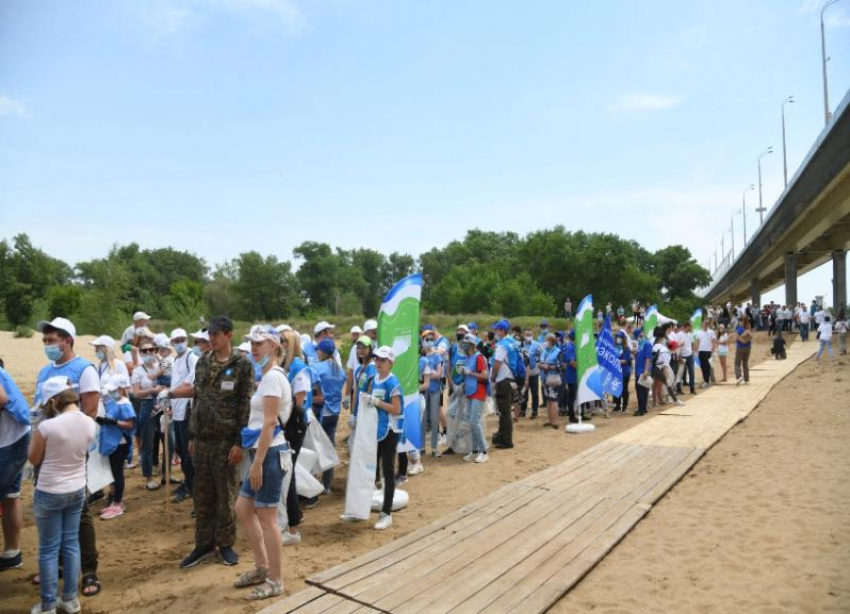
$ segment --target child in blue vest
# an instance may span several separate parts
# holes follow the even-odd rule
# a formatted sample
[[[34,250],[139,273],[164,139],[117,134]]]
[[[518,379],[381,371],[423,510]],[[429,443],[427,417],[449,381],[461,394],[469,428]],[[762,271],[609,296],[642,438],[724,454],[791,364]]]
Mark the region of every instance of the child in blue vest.
[[[373,527],[377,530],[384,530],[392,526],[392,506],[395,492],[394,469],[397,443],[403,432],[403,395],[400,382],[391,372],[395,357],[393,350],[387,346],[382,346],[375,351],[377,371],[377,375],[373,378],[369,387],[369,396],[364,397],[364,402],[368,402],[377,409],[378,422],[377,427],[378,455],[383,477],[383,505],[378,521]]]
[[[110,466],[114,478],[113,491],[107,505],[100,513],[100,519],[109,520],[123,515],[125,509],[123,498],[125,484],[124,469],[129,450],[129,444],[136,417],[132,405],[129,400],[130,381],[128,375],[116,374],[111,377],[105,387],[108,396],[104,401],[105,416],[95,418],[100,427],[98,445],[100,454],[109,458]]]

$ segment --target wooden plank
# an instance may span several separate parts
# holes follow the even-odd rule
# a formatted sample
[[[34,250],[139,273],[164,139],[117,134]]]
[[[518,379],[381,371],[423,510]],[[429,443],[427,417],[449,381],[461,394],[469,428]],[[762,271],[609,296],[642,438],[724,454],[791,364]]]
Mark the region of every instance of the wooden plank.
[[[664,461],[647,471],[635,481],[630,492],[622,498],[630,498],[634,501],[641,501],[644,496],[655,488],[658,484],[681,464],[696,448],[668,448],[672,452]]]
[[[628,498],[635,502],[639,497],[633,495],[635,485],[642,481],[644,475],[655,473],[661,467],[665,466],[674,458],[680,458],[692,448],[684,448],[660,446],[643,446],[646,450],[645,454],[635,460],[627,469],[610,476],[610,480],[605,483],[599,494],[607,498],[618,499]]]
[[[500,519],[533,502],[548,492],[544,490],[538,488],[529,490],[525,493],[502,502],[496,509],[485,508],[478,510],[439,530],[428,533],[418,540],[400,547],[376,560],[367,563],[342,575],[325,582],[321,585],[329,590],[340,591],[346,587],[369,578],[376,578],[380,572],[389,567],[394,566],[393,573],[409,568],[411,564],[401,564],[406,560],[419,555],[422,551],[433,552],[440,552],[453,546],[463,539],[468,539]]]
[[[521,534],[523,539],[533,540],[536,527],[547,515],[575,507],[580,501],[571,501],[569,497],[576,498],[575,494],[567,497],[547,493],[545,497],[519,508],[483,529],[470,534],[458,533],[451,547],[443,547],[439,544],[422,551],[415,557],[411,557],[385,571],[345,587],[340,593],[386,610],[438,584],[441,580],[458,572],[491,550]],[[393,581],[404,576],[405,582]]]
[[[542,614],[588,573],[648,512],[650,506],[642,504],[635,504],[586,549],[579,556],[562,568],[556,569],[549,579],[533,592],[509,610],[510,614]]]
[[[559,517],[555,514],[542,520],[534,529],[534,540],[514,540],[503,544],[480,557],[474,558],[456,574],[431,584],[430,588],[411,598],[404,595],[395,596],[394,601],[379,601],[378,605],[397,614],[416,614],[420,612],[434,614],[452,611],[473,598],[489,591],[495,595],[502,593],[512,585],[503,575],[530,559],[526,566],[531,569],[539,567],[553,550],[577,536],[616,502],[590,496],[569,512]]]
[[[308,584],[319,586],[331,580],[393,552],[400,548],[416,542],[431,533],[439,530],[493,503],[511,499],[531,490],[531,486],[519,482],[515,482],[504,486],[490,494],[458,509],[437,521],[410,533],[385,545],[310,577],[306,580]]]
[[[641,452],[641,447],[634,443],[618,444],[618,445],[610,450],[608,454],[599,458],[597,462],[584,465],[577,471],[561,477],[549,483],[546,487],[555,492],[566,492],[580,487],[585,491],[591,490],[601,479],[601,473],[607,471],[617,471],[622,467],[627,466],[628,461]]]
[[[684,460],[667,473],[653,488],[640,497],[638,502],[653,505],[682,478],[699,459],[704,454],[706,450],[702,448],[696,448],[691,453],[686,456]]]
[[[565,541],[555,540],[502,576],[493,587],[487,587],[481,596],[477,595],[452,611],[452,614],[503,614],[531,597],[542,584],[577,557],[635,505],[631,502],[606,499],[602,501],[605,508],[602,514],[597,516],[576,535],[567,535]]]
[[[344,601],[343,597],[329,593],[325,593],[325,594],[303,605],[296,610],[293,611],[293,614],[323,614],[328,610],[336,606]]]
[[[315,587],[308,587],[299,592],[274,603],[261,610],[256,614],[287,614],[296,610],[302,606],[326,594],[326,591],[320,589]]]
[[[582,466],[592,462],[597,462],[601,457],[610,453],[618,447],[619,445],[609,440],[605,440],[589,448],[559,464],[527,477],[522,481],[528,484],[536,486],[543,486],[552,481],[576,470]]]

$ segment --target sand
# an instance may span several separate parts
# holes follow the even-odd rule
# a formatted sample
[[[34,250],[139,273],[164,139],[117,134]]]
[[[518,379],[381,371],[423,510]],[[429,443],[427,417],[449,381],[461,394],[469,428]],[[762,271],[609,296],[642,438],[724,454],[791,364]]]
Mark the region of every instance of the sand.
[[[471,465],[454,456],[426,460],[426,473],[412,478],[407,487],[412,503],[408,509],[394,514],[395,523],[389,531],[378,533],[365,524],[341,524],[338,519],[342,509],[345,468],[339,469],[333,485],[334,493],[305,515],[302,545],[284,549],[284,581],[289,594],[302,589],[308,576],[393,540],[509,483],[557,463],[646,419],[626,415],[594,420],[598,430],[593,434],[576,436],[540,427],[541,420],[522,419],[516,429],[514,450],[494,451],[488,464]],[[128,472],[125,516],[110,522],[97,521],[103,594],[83,600],[84,612],[161,614],[194,611],[209,613],[256,612],[267,604],[246,603],[229,583],[253,561],[240,530],[237,546],[243,562],[234,569],[211,563],[181,572],[176,565],[192,549],[194,521],[189,514],[191,502],[165,508],[165,491],[145,492],[138,468]],[[708,473],[702,460],[693,473],[707,482],[705,488],[717,491],[714,496],[726,510],[741,493],[756,512],[736,515],[732,535],[750,531],[749,525],[764,522],[768,508],[778,514],[789,508],[769,490],[776,476],[750,476],[747,483],[729,488],[719,470]],[[37,570],[37,535],[31,515],[31,484],[24,489],[25,525],[23,534],[24,568],[0,574],[0,614],[25,611],[38,600],[38,591],[28,580]],[[12,374],[26,392],[31,393],[36,372],[44,362],[40,339],[18,340],[0,332],[0,353]],[[631,603],[629,611],[651,611],[624,600],[657,585],[666,571],[648,584],[641,571],[631,583],[623,579],[631,564],[617,578],[570,604],[570,608],[603,611],[612,606],[611,585],[622,585],[623,596],[613,600],[613,605]],[[678,567],[666,558],[691,551],[695,544],[692,525],[687,524],[687,532],[667,535],[668,522],[658,527],[649,541],[665,545],[652,556],[665,571]],[[811,449],[800,446],[798,455],[816,459],[826,470],[840,473],[841,460],[829,458],[829,448],[812,445]],[[734,610],[724,598],[723,583],[713,580],[701,587],[707,604],[721,604],[716,611]],[[825,394],[837,385],[834,394],[846,394],[847,384],[834,381],[835,376],[821,382]],[[695,589],[689,577],[679,578],[682,600],[689,602]],[[723,534],[729,527],[719,526],[707,543],[725,545],[729,537]],[[702,514],[696,522],[703,534],[716,522]],[[727,569],[723,559],[710,564],[701,553],[698,563],[709,568]],[[809,495],[808,506],[824,508],[823,496]],[[807,485],[818,493],[823,482],[819,473]],[[730,581],[750,583],[734,576],[742,572],[733,566],[728,569]],[[84,356],[93,357],[85,338],[77,344]],[[765,356],[762,334],[753,361]],[[833,532],[846,549],[846,515],[843,535]],[[789,488],[785,495],[791,505],[798,490]],[[801,595],[805,589],[788,584],[790,593]],[[821,392],[811,379],[812,388],[801,392],[813,394]],[[588,583],[605,567],[601,565],[587,579]],[[774,466],[777,472],[788,463],[787,458]],[[671,600],[666,602],[658,611],[670,611]],[[776,564],[767,560],[757,564],[764,568]],[[775,548],[781,551],[785,537],[781,537]],[[611,557],[626,547],[629,537]],[[642,557],[647,551],[638,549],[635,556]],[[841,495],[847,500],[846,482]],[[706,510],[705,502],[693,509]],[[573,593],[580,594],[584,582]]]

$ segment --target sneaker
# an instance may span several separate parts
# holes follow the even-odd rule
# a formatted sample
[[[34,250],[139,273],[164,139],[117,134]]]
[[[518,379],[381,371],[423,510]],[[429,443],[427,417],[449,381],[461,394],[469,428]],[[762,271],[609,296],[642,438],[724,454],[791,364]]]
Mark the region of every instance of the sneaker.
[[[39,603],[33,606],[31,610],[31,614],[56,614],[56,609],[52,608],[48,610],[43,610],[40,602]]]
[[[739,377],[736,382],[736,385],[740,385],[744,380],[743,377]]]
[[[172,500],[176,504],[181,503],[192,496],[191,491],[182,484],[177,490]]]
[[[681,399],[677,399],[674,403],[678,406],[685,406],[685,401],[684,403]]]
[[[438,450],[434,450],[431,454],[433,458],[441,458],[442,455],[440,451]]]
[[[484,463],[488,461],[489,457],[487,453],[485,452],[480,452],[476,457],[474,461],[476,463]]]
[[[186,569],[197,565],[207,560],[215,555],[215,548],[206,549],[196,548],[180,563],[180,568]]]
[[[300,506],[304,509],[311,509],[315,507],[318,503],[318,497],[311,497],[303,500]]]
[[[100,517],[103,520],[108,520],[113,519],[120,516],[124,514],[125,510],[123,503],[114,503],[114,504],[106,508],[101,512]]]
[[[408,474],[409,476],[418,475],[424,472],[424,467],[420,460],[409,467]]]
[[[292,533],[288,531],[282,531],[282,546],[295,545],[299,545],[301,542],[301,536],[300,532]]]
[[[66,601],[59,597],[56,604],[56,609],[64,612],[67,614],[77,614],[81,611],[81,607],[80,602],[78,597],[74,597],[73,599]]]
[[[470,453],[464,456],[463,459],[466,462],[471,462],[475,460],[477,456],[478,455],[474,452],[470,452]]]
[[[382,512],[380,515],[378,520],[374,526],[374,530],[384,530],[388,528],[392,525],[392,516],[388,514]]]
[[[326,495],[332,495],[330,487],[327,487],[323,490],[323,494]]]
[[[408,477],[409,476],[400,474],[395,476],[395,484],[396,486],[407,483],[408,481]]]
[[[219,547],[219,554],[221,558],[224,565],[231,566],[237,565],[239,561],[239,557],[235,550],[231,547]]]
[[[445,433],[440,434],[440,445],[444,447],[448,446],[447,445],[447,437]]]
[[[513,444],[499,443],[494,446],[498,449],[511,449],[515,446]]]
[[[145,488],[149,491],[154,491],[159,489],[161,485],[160,484],[160,483],[152,479],[149,479],[146,484]]]
[[[7,558],[0,557],[0,571],[14,569],[22,567],[22,555],[20,551],[14,556]]]
[[[125,466],[125,467],[127,470],[131,470],[137,467],[137,464],[133,462],[127,462]]]

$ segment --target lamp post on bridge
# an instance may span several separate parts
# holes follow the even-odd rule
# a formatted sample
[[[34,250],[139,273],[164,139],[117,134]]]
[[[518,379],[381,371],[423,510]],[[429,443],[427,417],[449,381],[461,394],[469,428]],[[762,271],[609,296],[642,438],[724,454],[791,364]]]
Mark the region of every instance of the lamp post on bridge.
[[[782,102],[782,137],[783,159],[784,185],[787,189],[788,180],[787,175],[787,166],[786,143],[785,111],[785,105],[794,102],[794,96],[789,96]]]
[[[747,191],[751,191],[755,189],[754,184],[750,184],[750,186],[744,189],[742,195],[742,205],[743,221],[743,225],[744,247],[747,243],[746,213],[746,195]]]
[[[757,210],[760,215],[760,225],[763,224],[763,214],[767,209],[763,206],[762,195],[762,184],[761,165],[761,161],[764,156],[772,153],[773,151],[772,146],[770,146],[759,155],[758,160],[758,181],[759,203],[759,207]]]
[[[735,260],[735,252],[734,229],[734,220],[736,215],[743,213],[743,209],[734,212],[731,218],[730,230],[731,242],[731,259],[730,263]]]
[[[822,55],[823,94],[824,102],[824,115],[825,125],[828,125],[831,118],[831,114],[829,109],[828,94],[827,62],[830,59],[826,56],[825,41],[824,14],[825,10],[840,0],[828,0],[821,9],[820,14],[821,47]]]

